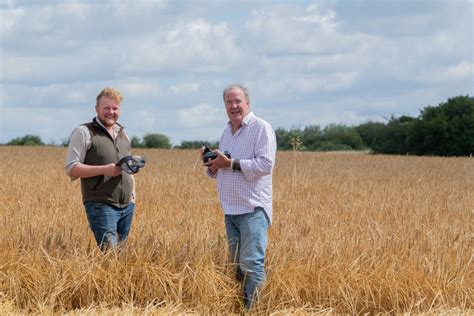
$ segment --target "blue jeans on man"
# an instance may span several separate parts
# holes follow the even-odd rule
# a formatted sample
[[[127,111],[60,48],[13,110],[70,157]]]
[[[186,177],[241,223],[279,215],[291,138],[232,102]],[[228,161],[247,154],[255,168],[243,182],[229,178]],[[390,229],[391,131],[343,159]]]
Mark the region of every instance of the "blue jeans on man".
[[[135,207],[135,203],[129,203],[126,207],[122,208],[116,207],[107,203],[97,202],[85,202],[85,207],[90,227],[93,233],[98,246],[103,250],[113,248],[124,242],[128,236],[133,218]]]
[[[251,213],[236,215],[225,215],[225,224],[230,253],[232,259],[237,264],[236,279],[243,282],[243,295],[245,308],[249,310],[258,299],[258,291],[262,286],[266,279],[266,274],[264,269],[265,253],[267,245],[267,232],[269,224],[264,208],[258,207]]]

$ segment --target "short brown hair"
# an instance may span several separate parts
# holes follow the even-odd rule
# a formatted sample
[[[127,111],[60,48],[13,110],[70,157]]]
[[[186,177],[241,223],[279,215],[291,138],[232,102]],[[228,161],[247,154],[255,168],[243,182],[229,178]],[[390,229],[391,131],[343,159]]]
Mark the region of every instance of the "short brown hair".
[[[112,88],[106,87],[97,95],[96,100],[96,105],[98,105],[102,97],[106,97],[111,99],[120,104],[123,100],[123,98],[119,91],[116,90]]]

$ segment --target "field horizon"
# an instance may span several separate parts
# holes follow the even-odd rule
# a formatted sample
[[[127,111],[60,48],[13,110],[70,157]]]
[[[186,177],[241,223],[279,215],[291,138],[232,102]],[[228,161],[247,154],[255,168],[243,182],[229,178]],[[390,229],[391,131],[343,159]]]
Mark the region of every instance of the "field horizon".
[[[278,152],[273,181],[274,198],[273,223],[270,229],[266,266],[268,277],[261,300],[252,312],[259,314],[386,314],[415,313],[468,314],[473,312],[474,284],[472,239],[474,203],[474,159],[466,157],[455,158],[372,155],[353,153]],[[70,181],[64,170],[66,148],[0,146],[0,156],[5,163],[0,166],[0,230],[0,314],[38,313],[79,315],[90,314],[167,314],[184,313],[207,314],[238,314],[242,312],[239,296],[240,288],[233,278],[233,267],[229,262],[222,214],[214,181],[206,177],[196,150],[133,149],[133,153],[147,156],[147,166],[137,174],[137,208],[129,239],[122,249],[104,254],[98,251],[89,228],[81,198],[79,181]]]

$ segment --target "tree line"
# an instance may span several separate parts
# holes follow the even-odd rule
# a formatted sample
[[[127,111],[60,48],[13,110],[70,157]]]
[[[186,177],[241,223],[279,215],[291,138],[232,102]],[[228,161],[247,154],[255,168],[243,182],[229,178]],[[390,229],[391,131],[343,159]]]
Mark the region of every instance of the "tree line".
[[[474,154],[474,98],[467,96],[456,96],[436,106],[427,106],[421,110],[418,117],[402,116],[392,116],[384,122],[375,122],[371,121],[355,126],[348,126],[341,124],[331,124],[323,128],[317,125],[287,129],[281,128],[275,129],[278,150],[329,151],[352,150],[367,150],[376,154],[398,154],[446,156],[465,156]],[[133,148],[196,149],[205,144],[214,149],[219,145],[217,141],[203,141],[199,140],[187,141],[182,141],[180,145],[172,146],[169,137],[163,134],[149,133],[140,138],[136,136],[131,137],[131,144]],[[33,135],[27,135],[10,141],[5,145],[30,146],[41,146],[45,145],[39,136]],[[49,144],[57,146],[68,146],[69,139],[65,139],[59,144]]]

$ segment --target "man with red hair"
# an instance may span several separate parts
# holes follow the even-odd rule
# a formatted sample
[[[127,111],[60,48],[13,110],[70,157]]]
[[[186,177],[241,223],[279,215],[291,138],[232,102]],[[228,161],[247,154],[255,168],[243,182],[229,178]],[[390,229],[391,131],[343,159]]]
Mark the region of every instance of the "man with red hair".
[[[98,245],[102,250],[115,247],[126,240],[130,230],[135,208],[135,182],[133,176],[115,165],[121,158],[130,155],[131,145],[122,125],[116,122],[120,115],[121,105],[123,98],[119,92],[111,88],[105,88],[97,95],[95,108],[97,115],[91,122],[81,125],[72,132],[69,144],[65,168],[68,175],[74,180],[80,177],[83,202],[85,207],[89,224]]]

